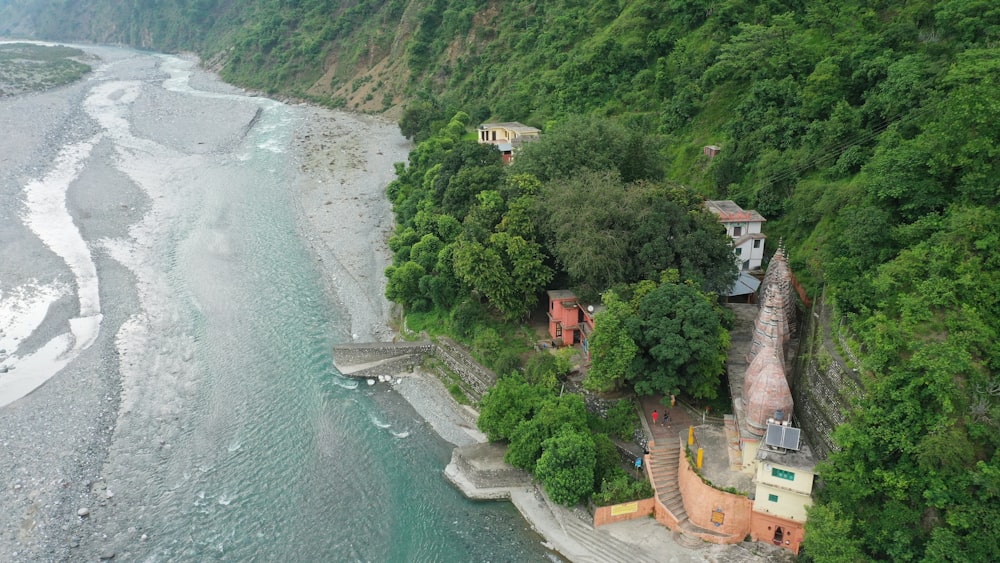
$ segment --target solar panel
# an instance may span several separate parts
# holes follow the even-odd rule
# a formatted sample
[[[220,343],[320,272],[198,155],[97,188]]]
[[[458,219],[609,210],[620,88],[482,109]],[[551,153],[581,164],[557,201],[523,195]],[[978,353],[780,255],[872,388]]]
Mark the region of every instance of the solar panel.
[[[800,434],[801,432],[799,428],[789,427],[784,427],[784,432],[782,440],[782,447],[791,450],[799,450]]]
[[[789,450],[799,450],[801,430],[797,428],[770,423],[768,423],[765,438],[765,444],[772,447],[781,448]]]
[[[774,447],[781,447],[782,426],[768,423],[765,438],[765,444]]]

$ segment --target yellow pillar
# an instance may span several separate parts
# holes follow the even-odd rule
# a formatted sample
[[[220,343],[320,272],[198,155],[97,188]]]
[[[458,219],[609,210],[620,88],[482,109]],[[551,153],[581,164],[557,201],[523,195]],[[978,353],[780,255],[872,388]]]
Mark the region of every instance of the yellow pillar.
[[[699,448],[697,452],[697,468],[701,469],[702,468],[703,460],[703,448]]]
[[[693,426],[689,426],[688,441],[688,445],[693,445],[694,441],[694,435]]]

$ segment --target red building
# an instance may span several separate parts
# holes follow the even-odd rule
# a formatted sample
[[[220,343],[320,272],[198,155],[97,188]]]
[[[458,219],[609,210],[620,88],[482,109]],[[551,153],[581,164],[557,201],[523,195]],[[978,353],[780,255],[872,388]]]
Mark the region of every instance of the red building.
[[[594,328],[594,316],[596,312],[594,306],[582,306],[574,293],[568,290],[551,290],[547,292],[549,300],[548,318],[549,322],[549,334],[555,346],[571,346],[580,343],[589,354],[588,339]]]

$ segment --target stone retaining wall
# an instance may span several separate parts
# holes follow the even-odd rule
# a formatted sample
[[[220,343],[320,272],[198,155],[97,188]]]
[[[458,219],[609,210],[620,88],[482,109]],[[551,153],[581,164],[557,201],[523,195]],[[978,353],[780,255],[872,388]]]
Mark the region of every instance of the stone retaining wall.
[[[467,393],[474,402],[480,400],[485,392],[496,383],[496,375],[478,363],[463,347],[451,340],[446,338],[437,343],[427,341],[419,342],[382,342],[338,345],[333,348],[334,365],[345,377],[370,378],[384,375],[391,376],[412,371],[428,354],[438,358],[465,383]]]
[[[480,489],[486,489],[510,487],[518,487],[530,485],[531,477],[527,472],[510,465],[503,461],[503,457],[506,450],[505,446],[494,443],[486,443],[454,448],[451,463],[464,474],[467,480]]]
[[[495,385],[497,378],[495,374],[480,364],[460,345],[448,338],[442,338],[438,343],[435,349],[435,356],[439,358],[471,388],[472,398],[477,401],[481,399],[485,392]]]
[[[353,366],[346,368],[348,371],[341,370],[342,375],[346,377],[361,378],[378,378],[382,376],[396,377],[401,374],[413,372],[423,361],[425,355],[421,354],[404,354],[374,362],[360,366]]]
[[[333,347],[334,363],[343,374],[341,367],[347,368],[351,366],[370,363],[407,354],[424,355],[433,353],[435,345],[427,340],[420,342],[380,342],[338,345]]]
[[[832,436],[834,429],[846,420],[846,414],[852,402],[862,396],[865,392],[859,376],[840,356],[835,342],[828,338],[832,312],[822,296],[815,300],[811,313],[803,324],[799,360],[791,383],[796,417],[812,448],[815,457],[819,460],[826,459],[835,446]]]

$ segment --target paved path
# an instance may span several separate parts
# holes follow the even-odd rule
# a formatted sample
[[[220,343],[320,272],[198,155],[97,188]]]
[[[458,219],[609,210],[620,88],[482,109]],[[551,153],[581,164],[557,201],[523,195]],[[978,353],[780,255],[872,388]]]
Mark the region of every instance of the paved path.
[[[660,396],[641,397],[640,402],[643,411],[646,425],[653,441],[661,445],[665,440],[677,438],[681,432],[687,432],[688,427],[696,422],[686,409],[678,405],[674,407],[664,406]],[[654,426],[651,415],[655,409],[659,414],[659,421]],[[664,414],[669,415],[669,419],[665,421]],[[669,396],[666,401],[669,406]]]

